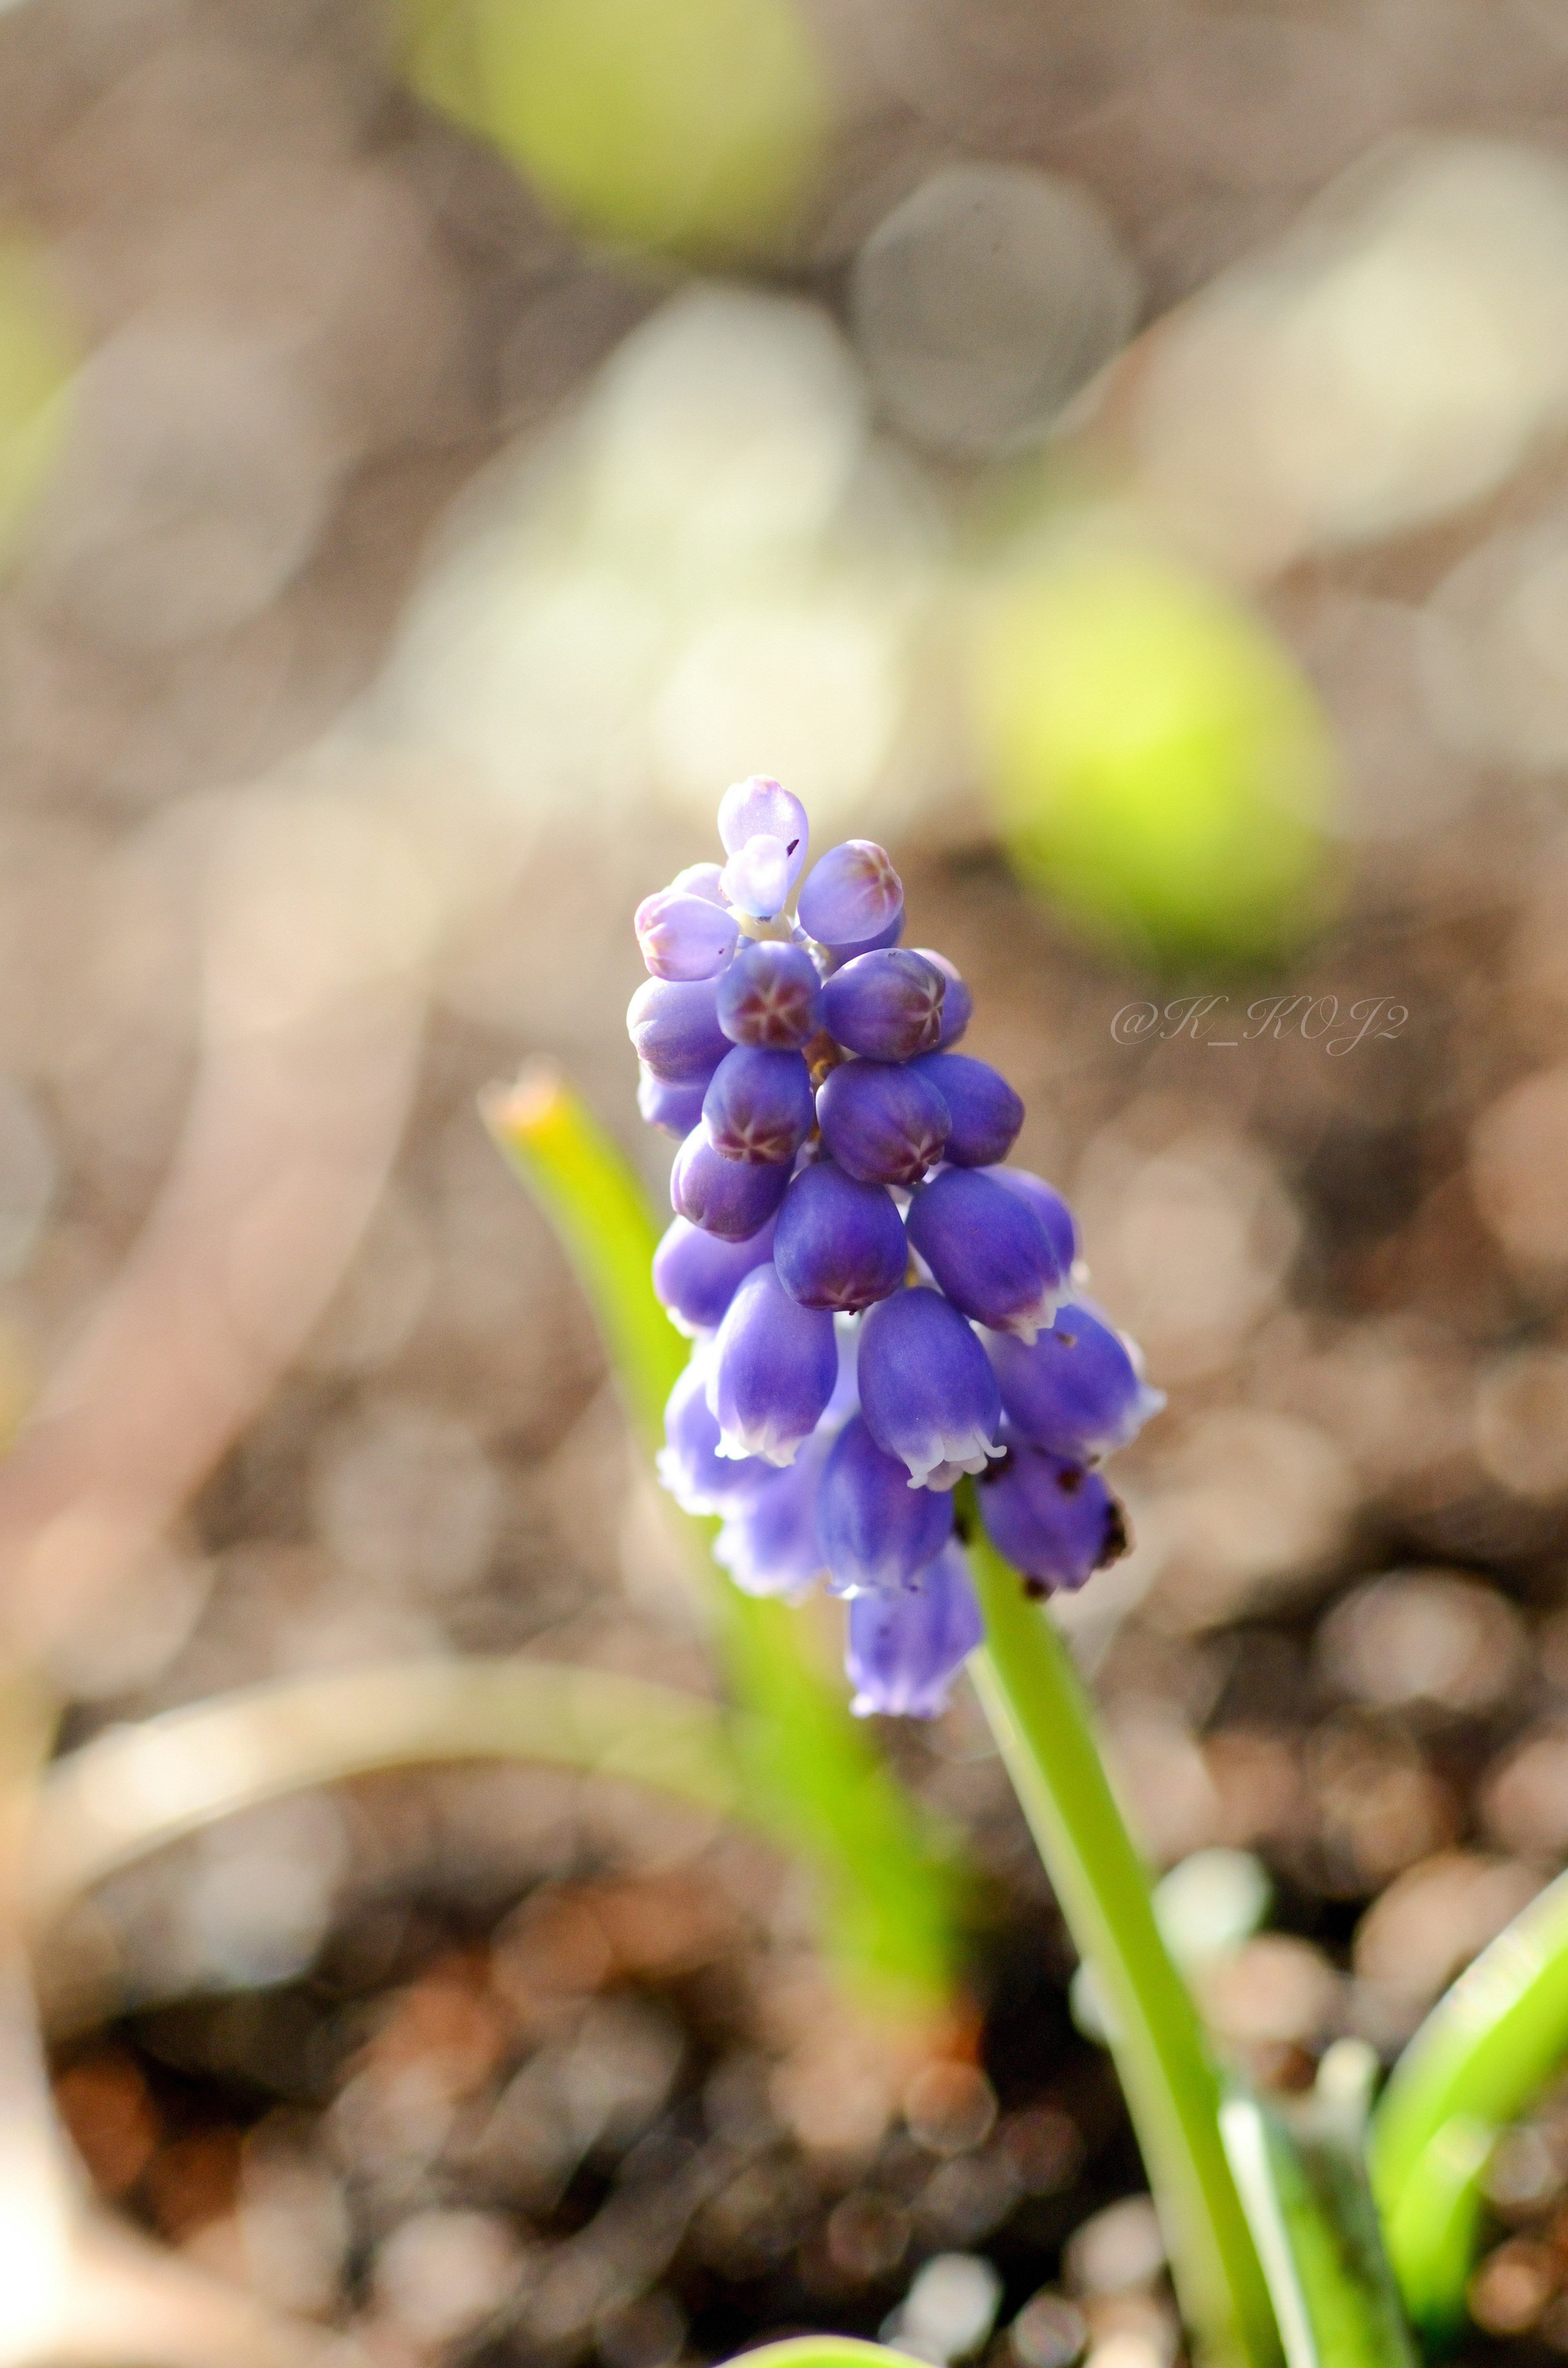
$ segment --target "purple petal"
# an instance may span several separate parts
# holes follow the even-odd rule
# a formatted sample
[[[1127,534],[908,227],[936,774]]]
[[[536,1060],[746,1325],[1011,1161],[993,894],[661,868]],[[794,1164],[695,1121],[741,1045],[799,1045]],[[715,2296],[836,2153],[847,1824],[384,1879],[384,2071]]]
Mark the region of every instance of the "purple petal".
[[[709,1080],[700,1078],[688,1083],[670,1085],[658,1078],[646,1064],[641,1064],[637,1107],[645,1121],[681,1140],[699,1124]]]
[[[781,911],[789,894],[793,869],[784,841],[769,834],[757,834],[732,857],[721,875],[723,891],[732,905],[739,911],[756,919],[770,920]]]
[[[676,1215],[653,1255],[653,1281],[656,1294],[678,1329],[692,1335],[718,1327],[742,1281],[757,1266],[770,1259],[774,1228],[771,1220],[744,1242],[733,1243],[718,1238]]]
[[[908,1260],[903,1222],[883,1188],[860,1184],[829,1161],[805,1168],[791,1183],[781,1210],[775,1239],[775,1262],[787,1289],[805,1307],[848,1311],[866,1307],[895,1292],[904,1280]]]
[[[927,947],[915,950],[941,973],[947,985],[942,1008],[942,1023],[937,1049],[947,1050],[963,1035],[972,1015],[972,994],[956,968],[947,957]]]
[[[978,1501],[987,1531],[999,1551],[1021,1572],[1036,1591],[1081,1587],[1094,1572],[1125,1554],[1131,1543],[1123,1509],[1096,1472],[1028,1444],[1009,1432],[1006,1461],[991,1467],[980,1482]]]
[[[691,895],[701,897],[717,905],[722,905],[724,902],[722,882],[722,866],[710,862],[691,865],[679,871],[671,883],[672,890]]]
[[[1006,1158],[1022,1126],[1025,1112],[1023,1101],[999,1072],[987,1064],[966,1055],[937,1051],[911,1064],[912,1070],[931,1083],[948,1104],[951,1121],[944,1156],[950,1165],[986,1167]]]
[[[818,1508],[821,1477],[832,1442],[830,1435],[820,1431],[803,1446],[792,1465],[762,1477],[728,1515],[713,1546],[713,1554],[743,1592],[756,1596],[782,1596],[792,1599],[801,1596],[826,1571],[818,1531]]]
[[[949,1496],[909,1487],[904,1465],[878,1448],[862,1417],[855,1417],[846,1424],[830,1453],[823,1477],[819,1506],[819,1534],[830,1575],[830,1591],[840,1594],[893,1593],[911,1586],[952,1534],[952,1501]]]
[[[980,1474],[1001,1450],[998,1440],[1002,1406],[995,1376],[980,1340],[958,1311],[935,1291],[919,1288],[900,1292],[871,1309],[863,1320],[858,1362],[860,1402],[867,1427],[878,1446],[907,1466],[910,1487],[950,1488],[963,1473]]]
[[[907,1237],[949,1300],[964,1314],[997,1331],[1013,1332],[1031,1343],[1040,1329],[1049,1326],[1063,1282],[1061,1269],[1041,1225],[1026,1202],[984,1174],[971,1168],[949,1167],[914,1195],[907,1219]]]
[[[961,1548],[950,1543],[926,1568],[915,1591],[889,1597],[868,1595],[854,1599],[848,1608],[846,1671],[857,1690],[850,1709],[858,1717],[875,1713],[931,1718],[946,1709],[949,1688],[967,1656],[983,1641],[983,1622]]]
[[[819,1032],[823,1025],[821,983],[815,965],[804,947],[774,939],[743,943],[719,982],[716,1008],[720,1024],[733,1042],[774,1050],[799,1049]]]
[[[860,955],[832,974],[824,985],[824,1011],[828,1030],[846,1050],[883,1061],[902,1061],[935,1049],[940,1031],[940,1013],[947,983],[939,971],[918,955],[903,949],[889,949]]]
[[[737,1508],[772,1468],[764,1463],[748,1463],[720,1455],[721,1432],[707,1403],[708,1352],[697,1349],[672,1390],[665,1410],[665,1444],[655,1458],[659,1480],[686,1511],[699,1516]]]
[[[815,939],[831,950],[867,950],[891,928],[902,924],[903,887],[885,850],[871,841],[852,840],[832,848],[818,861],[801,891],[797,909],[801,923]]]
[[[631,997],[627,1015],[628,1033],[640,1058],[661,1082],[676,1085],[709,1078],[731,1048],[716,1016],[716,981],[676,982],[648,979]]]
[[[947,1105],[936,1084],[923,1073],[927,1064],[903,1064],[855,1059],[829,1073],[817,1092],[816,1110],[824,1144],[835,1161],[859,1182],[913,1186],[943,1156],[949,1123]]]
[[[679,1145],[671,1174],[671,1203],[676,1212],[704,1231],[732,1242],[748,1241],[774,1216],[790,1183],[789,1167],[729,1159],[714,1148],[700,1126]]]
[[[789,1165],[813,1124],[813,1099],[805,1062],[799,1052],[771,1050],[739,1044],[729,1051],[714,1074],[702,1105],[703,1125],[710,1142],[726,1158],[742,1162]]]
[[[758,1267],[741,1282],[719,1328],[708,1370],[708,1403],[723,1436],[722,1452],[740,1457],[758,1457],[776,1466],[788,1466],[820,1421],[839,1380],[839,1353],[831,1315],[801,1307],[784,1289],[771,1263]]]
[[[1127,1445],[1147,1419],[1165,1406],[1164,1394],[1144,1384],[1133,1356],[1116,1331],[1084,1303],[1065,1303],[1058,1308],[1054,1326],[1029,1347],[1006,1335],[991,1335],[987,1342],[1006,1412],[1017,1431],[1031,1444],[1079,1462],[1090,1462]]]
[[[996,1166],[984,1170],[993,1179],[1027,1203],[1040,1223],[1062,1276],[1070,1275],[1081,1247],[1075,1221],[1066,1201],[1046,1182],[1029,1170]]]

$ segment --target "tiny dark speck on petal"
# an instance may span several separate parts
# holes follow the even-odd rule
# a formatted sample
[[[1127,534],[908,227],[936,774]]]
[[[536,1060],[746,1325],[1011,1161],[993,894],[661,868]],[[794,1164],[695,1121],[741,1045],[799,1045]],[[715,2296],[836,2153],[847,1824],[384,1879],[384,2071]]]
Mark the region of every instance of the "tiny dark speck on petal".
[[[800,844],[799,837],[788,843],[786,852],[788,856],[792,856]]]
[[[1075,1495],[1082,1485],[1085,1473],[1080,1468],[1069,1465],[1057,1474],[1057,1485],[1062,1493],[1070,1496]]]
[[[1032,1601],[1043,1600],[1051,1592],[1046,1581],[1032,1576],[1026,1576],[1021,1582],[1025,1598]]]
[[[1105,1538],[1100,1556],[1095,1567],[1102,1568],[1125,1555],[1131,1549],[1133,1542],[1131,1527],[1124,1509],[1118,1500],[1112,1499],[1108,1508]]]

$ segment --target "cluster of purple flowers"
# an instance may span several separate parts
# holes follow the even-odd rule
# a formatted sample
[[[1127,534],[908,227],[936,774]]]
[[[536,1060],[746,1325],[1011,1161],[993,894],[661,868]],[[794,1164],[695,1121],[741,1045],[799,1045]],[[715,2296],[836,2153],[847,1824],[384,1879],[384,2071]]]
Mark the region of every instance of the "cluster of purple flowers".
[[[797,893],[810,840],[804,808],[776,781],[756,776],[727,791],[718,814],[726,863],[692,866],[637,909],[636,932],[650,973],[628,1011],[644,1117],[681,1138],[670,1184],[676,1216],[653,1259],[657,1295],[695,1347],[668,1405],[660,1477],[687,1510],[722,1518],[715,1555],[744,1591],[797,1598],[820,1578],[848,1601],[848,1667],[858,1710],[935,1715],[982,1625],[954,1521],[954,1484],[972,1474],[987,1530],[1035,1593],[1078,1586],[1127,1545],[1122,1510],[1094,1467],[1164,1403],[1142,1380],[1136,1353],[1074,1289],[1077,1243],[1070,1209],[1042,1178],[1003,1166],[1023,1120],[1023,1103],[994,1068],[955,1050],[971,1014],[970,991],[941,954],[902,948],[903,885],[881,848],[853,839],[823,855]]]

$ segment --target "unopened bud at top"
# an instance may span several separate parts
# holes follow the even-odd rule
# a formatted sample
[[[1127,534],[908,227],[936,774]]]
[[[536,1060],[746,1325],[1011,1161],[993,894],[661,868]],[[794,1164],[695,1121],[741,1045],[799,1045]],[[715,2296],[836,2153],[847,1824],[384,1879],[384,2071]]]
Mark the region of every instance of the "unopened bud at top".
[[[801,925],[815,940],[834,951],[866,948],[900,917],[903,903],[903,885],[884,849],[871,841],[851,840],[829,849],[813,869],[801,892],[798,909]]]

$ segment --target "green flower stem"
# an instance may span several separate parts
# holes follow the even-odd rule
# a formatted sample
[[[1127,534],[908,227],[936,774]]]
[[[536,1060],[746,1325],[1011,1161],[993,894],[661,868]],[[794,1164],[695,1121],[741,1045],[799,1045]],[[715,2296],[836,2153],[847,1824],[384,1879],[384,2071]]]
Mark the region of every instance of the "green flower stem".
[[[1085,1693],[1059,1633],[1039,1607],[1027,1600],[1019,1577],[978,1531],[971,1557],[987,1635],[968,1667],[1070,1929],[1108,2003],[1115,2058],[1167,2237],[1178,2296],[1199,2354],[1210,2368],[1267,2368],[1281,2349],[1273,2309],[1220,2132],[1221,2090],[1193,2002],[1158,1933],[1145,1873],[1108,1785]]]
[[[1372,2118],[1370,2160],[1373,2189],[1387,2228],[1391,2259],[1412,2315],[1437,2337],[1449,2331],[1460,2317],[1479,2213],[1477,2184],[1488,2150],[1484,2135],[1506,2126],[1559,2068],[1568,2049],[1568,1875],[1551,1884],[1482,1952],[1439,2001],[1403,2055]]]
[[[743,1718],[738,1735],[757,1808],[779,1840],[812,1860],[823,1886],[825,1939],[846,1976],[879,2007],[922,2015],[942,2010],[951,1997],[960,1884],[949,1848],[915,1813],[847,1712],[840,1681],[817,1666],[805,1623],[783,1603],[743,1596],[711,1561],[712,1521],[685,1521],[711,1616],[714,1643]],[[663,1440],[665,1404],[689,1355],[653,1291],[650,1264],[660,1234],[636,1177],[551,1064],[534,1063],[513,1086],[492,1089],[481,1105],[493,1137],[553,1226],[591,1303],[640,1440],[650,1457]]]

